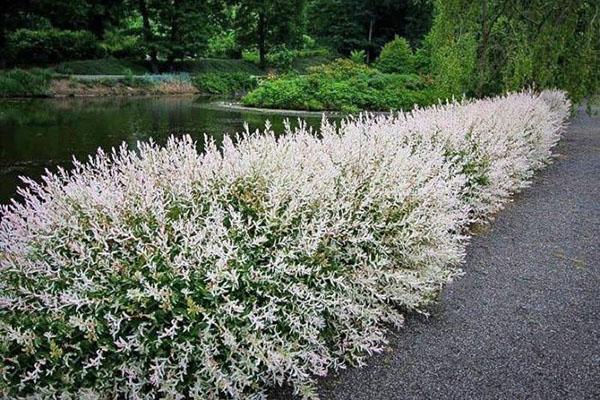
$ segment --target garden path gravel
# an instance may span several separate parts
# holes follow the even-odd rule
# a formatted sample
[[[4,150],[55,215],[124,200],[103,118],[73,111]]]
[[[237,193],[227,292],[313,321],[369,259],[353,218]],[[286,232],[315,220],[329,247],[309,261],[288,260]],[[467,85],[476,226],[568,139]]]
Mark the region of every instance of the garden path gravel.
[[[554,163],[536,175],[532,186],[516,196],[486,229],[473,237],[468,247],[464,276],[447,285],[429,318],[414,316],[408,318],[404,329],[392,335],[388,352],[368,358],[364,368],[351,368],[319,382],[320,399],[345,400],[416,399],[600,399],[600,117],[591,117],[582,110],[571,124],[555,151],[557,157]],[[275,398],[287,398],[280,392]]]

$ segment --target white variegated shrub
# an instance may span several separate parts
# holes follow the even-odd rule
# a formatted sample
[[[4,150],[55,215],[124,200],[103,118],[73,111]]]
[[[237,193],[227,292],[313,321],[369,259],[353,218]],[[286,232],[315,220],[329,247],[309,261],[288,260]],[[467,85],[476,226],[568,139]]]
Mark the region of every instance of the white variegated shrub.
[[[361,361],[368,354],[382,350],[389,326],[401,326],[405,311],[423,312],[444,283],[456,275],[465,252],[467,225],[487,218],[502,207],[512,193],[526,186],[535,170],[547,163],[569,111],[569,102],[561,91],[537,93],[523,92],[497,98],[448,104],[391,116],[362,116],[344,121],[339,127],[324,121],[318,136],[303,124],[277,138],[268,126],[264,132],[247,133],[217,149],[213,143],[200,155],[190,137],[172,138],[165,147],[143,142],[132,150],[122,147],[75,165],[74,171],[46,175],[40,184],[28,179],[23,201],[3,208],[0,225],[0,398],[174,399],[263,398],[269,386],[289,384],[303,397],[313,397],[313,378]]]

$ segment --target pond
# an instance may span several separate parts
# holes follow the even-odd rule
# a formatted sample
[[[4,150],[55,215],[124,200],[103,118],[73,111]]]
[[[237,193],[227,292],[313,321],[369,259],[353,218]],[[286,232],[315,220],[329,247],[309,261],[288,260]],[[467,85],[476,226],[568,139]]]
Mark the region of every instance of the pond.
[[[267,119],[271,122],[276,133],[282,132],[284,121],[288,116],[292,125],[297,123],[298,116],[279,113],[262,113],[244,110],[215,107],[214,100],[201,97],[178,97],[67,98],[62,99],[0,100],[0,203],[5,204],[16,195],[16,190],[20,182],[19,176],[39,178],[46,168],[54,171],[57,166],[70,167],[73,156],[83,161],[100,147],[107,150],[124,142],[134,146],[137,141],[151,139],[164,144],[169,136],[188,134],[197,140],[200,148],[205,133],[215,138],[220,143],[224,136],[243,131],[245,121],[252,130],[263,127]],[[301,117],[310,125],[316,128],[320,123],[320,116],[313,114]]]

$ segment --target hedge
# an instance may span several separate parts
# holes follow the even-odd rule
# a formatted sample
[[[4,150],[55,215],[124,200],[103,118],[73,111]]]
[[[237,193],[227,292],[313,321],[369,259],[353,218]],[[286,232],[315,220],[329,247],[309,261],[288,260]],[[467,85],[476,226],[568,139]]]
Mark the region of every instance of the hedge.
[[[402,326],[404,312],[424,312],[443,284],[456,275],[464,256],[469,223],[484,220],[502,207],[512,193],[528,185],[534,171],[546,165],[570,108],[563,92],[517,93],[497,98],[443,105],[390,116],[363,116],[334,125],[324,120],[319,137],[303,124],[279,137],[267,126],[263,133],[246,133],[236,139],[226,139],[221,150],[213,143],[200,155],[190,137],[171,138],[165,147],[145,142],[130,150],[126,145],[77,164],[72,172],[48,173],[39,184],[30,179],[21,193],[25,200],[3,208],[0,229],[0,397],[24,397],[168,399],[265,398],[268,387],[289,383],[304,399],[314,395],[314,377],[360,362],[369,354],[383,350],[389,326]]]
[[[75,31],[51,29],[41,30],[35,30],[21,29],[9,34],[8,39],[7,50],[9,61],[15,65],[45,65],[70,60],[76,60],[100,58],[104,55],[104,51],[92,33],[85,31]]]

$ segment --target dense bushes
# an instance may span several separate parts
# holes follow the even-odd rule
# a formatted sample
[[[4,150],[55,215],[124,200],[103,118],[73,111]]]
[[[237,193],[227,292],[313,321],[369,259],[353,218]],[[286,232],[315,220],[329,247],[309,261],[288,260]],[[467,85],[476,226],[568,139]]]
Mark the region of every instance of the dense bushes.
[[[277,138],[268,126],[264,134],[247,134],[235,145],[227,138],[221,151],[212,144],[202,156],[188,137],[170,140],[164,149],[150,143],[103,153],[71,172],[45,176],[41,184],[29,180],[23,201],[2,209],[0,232],[0,397],[39,396],[70,398],[262,398],[267,387],[287,382],[303,397],[311,396],[313,377],[359,361],[365,354],[382,350],[388,324],[402,325],[402,312],[422,309],[452,275],[465,254],[465,225],[499,209],[511,193],[526,185],[534,170],[544,165],[558,136],[569,106],[561,92],[548,92],[540,96],[529,93],[425,109],[389,117],[363,117],[347,120],[338,128],[324,121],[319,138],[304,125]]]
[[[280,46],[276,46],[270,50],[266,57],[268,65],[273,68],[281,72],[286,72],[292,70],[293,62],[295,58],[295,52],[289,49],[284,45]]]
[[[120,59],[144,60],[147,53],[147,49],[140,37],[136,35],[127,29],[113,29],[113,30],[106,32],[101,44],[109,56]]]
[[[202,93],[230,95],[235,94],[244,93],[256,87],[257,83],[257,79],[255,76],[240,72],[233,72],[229,73],[208,73],[198,74],[193,77],[192,82]]]
[[[427,105],[437,101],[437,96],[433,88],[429,87],[419,76],[412,74],[385,74],[373,68],[347,60],[341,59],[334,62],[310,68],[307,75],[288,75],[265,80],[257,88],[242,99],[244,105],[273,108],[315,110],[334,110],[357,111],[362,109],[373,110],[408,109],[416,105]]]
[[[14,69],[0,73],[0,97],[41,97],[49,95],[49,85],[51,77],[51,73],[46,70],[37,69],[27,70]]]
[[[104,55],[103,50],[92,33],[85,31],[63,31],[54,29],[42,30],[34,30],[20,29],[10,34],[8,38],[8,53],[9,59],[12,63],[22,65],[36,65],[56,63],[61,61],[98,58]]]

